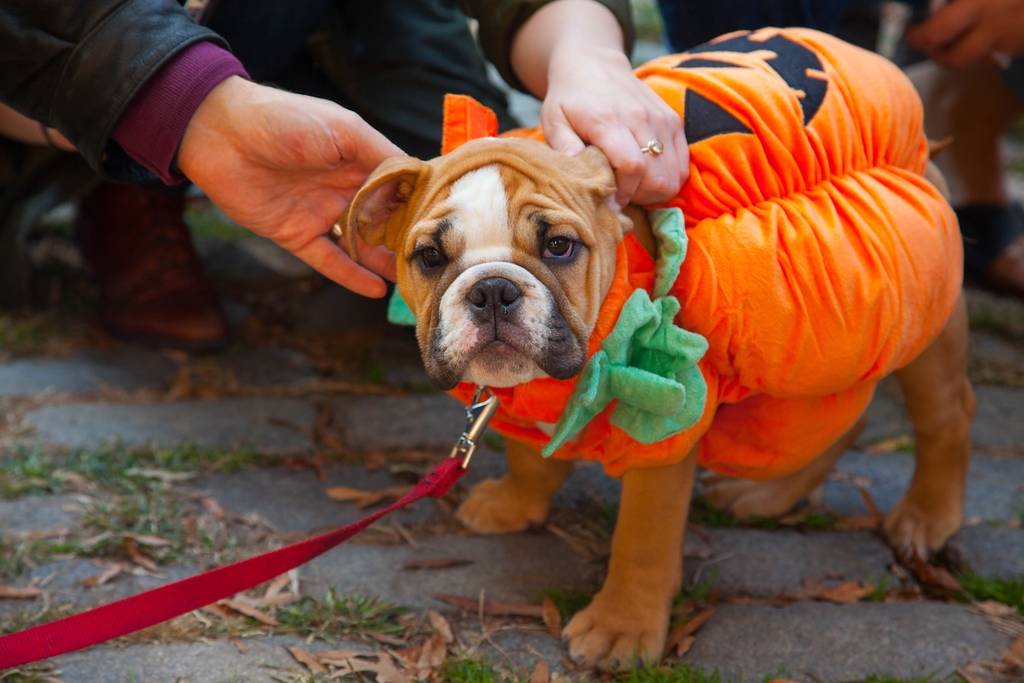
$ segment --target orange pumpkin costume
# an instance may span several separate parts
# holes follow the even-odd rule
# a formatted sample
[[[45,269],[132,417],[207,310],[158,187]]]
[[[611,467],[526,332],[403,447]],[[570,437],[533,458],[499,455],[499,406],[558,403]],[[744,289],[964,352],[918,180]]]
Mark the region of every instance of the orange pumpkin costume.
[[[588,423],[575,440],[555,452],[555,457],[599,460],[613,477],[632,467],[664,465],[682,459],[698,444],[701,465],[728,475],[759,479],[780,476],[801,468],[851,428],[866,407],[879,379],[912,361],[941,331],[960,292],[962,260],[961,239],[951,208],[923,175],[928,157],[921,105],[909,81],[890,62],[825,34],[803,29],[767,29],[728,35],[681,55],[662,56],[635,72],[682,117],[690,146],[690,178],[668,206],[683,209],[690,249],[670,293],[682,304],[675,323],[706,338],[710,348],[698,365],[707,387],[705,411],[693,426],[653,444],[641,445],[607,419],[611,406]],[[545,378],[512,388],[495,390],[501,406],[492,424],[496,431],[541,449],[550,439],[537,423],[556,423],[577,381]],[[592,355],[613,326],[623,303],[636,288],[652,290],[654,259],[628,234],[619,248],[618,269],[589,344]],[[466,98],[451,98],[446,105],[445,153],[471,138],[497,134],[493,115]],[[474,387],[460,384],[452,393],[467,402]],[[538,129],[510,134],[541,138]]]

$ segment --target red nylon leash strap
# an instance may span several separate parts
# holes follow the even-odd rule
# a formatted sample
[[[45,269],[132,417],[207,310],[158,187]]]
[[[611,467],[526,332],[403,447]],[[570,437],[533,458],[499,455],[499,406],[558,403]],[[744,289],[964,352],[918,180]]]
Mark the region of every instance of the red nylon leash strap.
[[[393,504],[349,525],[248,559],[187,578],[74,615],[5,636],[0,638],[0,670],[48,658],[110,640],[157,624],[246,590],[311,560],[353,536],[384,516],[428,496],[443,497],[465,472],[462,459],[447,458]]]

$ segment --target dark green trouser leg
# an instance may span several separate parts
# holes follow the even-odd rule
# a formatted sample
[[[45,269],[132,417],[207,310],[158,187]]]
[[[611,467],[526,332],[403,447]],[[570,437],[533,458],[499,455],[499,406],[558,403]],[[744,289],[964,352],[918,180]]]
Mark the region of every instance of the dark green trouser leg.
[[[488,80],[486,63],[474,40],[465,17],[450,0],[338,0],[324,30],[312,40],[314,58],[335,87],[334,99],[357,112],[408,153],[426,158],[438,155],[440,148],[443,98],[446,93],[458,93],[470,95],[495,110],[503,130],[519,125],[508,112],[505,96]]]

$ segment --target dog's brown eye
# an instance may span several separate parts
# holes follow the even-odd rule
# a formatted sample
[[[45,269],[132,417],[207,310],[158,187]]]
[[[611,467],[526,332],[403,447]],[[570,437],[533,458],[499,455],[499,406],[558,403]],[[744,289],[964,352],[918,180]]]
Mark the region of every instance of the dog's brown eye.
[[[553,237],[546,240],[541,258],[564,261],[572,258],[575,251],[576,242],[570,238],[564,237]]]
[[[446,260],[443,255],[438,249],[431,247],[426,247],[418,251],[419,259],[424,269],[430,270],[442,266]]]

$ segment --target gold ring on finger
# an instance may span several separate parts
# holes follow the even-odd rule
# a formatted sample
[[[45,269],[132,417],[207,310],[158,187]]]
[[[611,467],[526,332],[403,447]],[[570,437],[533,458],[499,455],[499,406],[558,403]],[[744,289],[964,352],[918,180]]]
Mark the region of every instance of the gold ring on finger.
[[[655,138],[653,138],[641,147],[641,152],[644,154],[648,154],[654,157],[660,156],[664,151],[664,146],[662,142]]]

